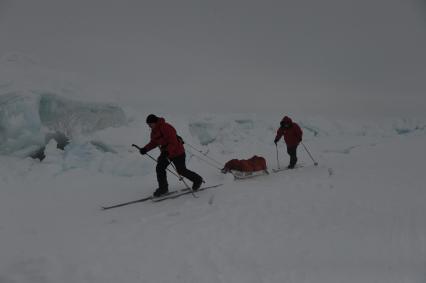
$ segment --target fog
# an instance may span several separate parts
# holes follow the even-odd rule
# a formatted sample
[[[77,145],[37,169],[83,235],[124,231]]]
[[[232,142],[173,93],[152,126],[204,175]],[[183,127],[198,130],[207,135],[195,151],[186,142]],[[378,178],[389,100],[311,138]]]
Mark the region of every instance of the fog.
[[[11,1],[0,1],[0,55],[10,52],[20,52],[37,59],[45,67],[78,74],[87,79],[119,89],[121,99],[142,103],[149,101],[156,110],[165,105],[203,111],[250,111],[263,110],[304,111],[340,108],[343,113],[349,110],[378,112],[419,111],[426,107],[426,55],[426,10],[424,1],[405,0],[306,0],[260,1],[225,0],[211,1],[172,1],[168,0],[130,1],[93,0],[89,1],[42,0],[36,1],[15,0]]]

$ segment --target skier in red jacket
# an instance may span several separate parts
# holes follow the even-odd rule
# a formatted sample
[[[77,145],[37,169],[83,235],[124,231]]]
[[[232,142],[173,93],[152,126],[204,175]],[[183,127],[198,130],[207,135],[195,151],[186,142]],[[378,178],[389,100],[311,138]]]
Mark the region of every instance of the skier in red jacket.
[[[287,152],[290,156],[290,163],[288,166],[289,169],[293,169],[297,162],[297,148],[302,139],[303,132],[302,131],[298,124],[294,123],[290,117],[285,116],[280,123],[280,127],[277,132],[274,142],[276,145],[283,135],[287,148]]]
[[[161,153],[158,158],[156,167],[157,179],[159,187],[154,193],[154,196],[157,197],[167,193],[168,191],[168,186],[166,169],[172,161],[175,166],[178,174],[188,179],[193,182],[192,189],[195,191],[199,189],[203,181],[202,177],[194,172],[191,171],[186,168],[185,159],[185,150],[183,145],[183,141],[176,133],[175,128],[166,122],[164,118],[157,117],[153,113],[147,116],[146,122],[151,129],[151,138],[149,143],[139,150],[142,155],[159,146]]]

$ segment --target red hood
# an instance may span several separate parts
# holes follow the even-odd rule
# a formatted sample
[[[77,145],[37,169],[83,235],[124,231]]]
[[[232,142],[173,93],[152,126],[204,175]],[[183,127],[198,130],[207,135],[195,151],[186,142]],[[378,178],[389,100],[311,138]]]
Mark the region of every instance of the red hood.
[[[282,122],[285,124],[290,124],[290,126],[293,122],[292,119],[287,116],[286,116],[282,119],[281,123]]]

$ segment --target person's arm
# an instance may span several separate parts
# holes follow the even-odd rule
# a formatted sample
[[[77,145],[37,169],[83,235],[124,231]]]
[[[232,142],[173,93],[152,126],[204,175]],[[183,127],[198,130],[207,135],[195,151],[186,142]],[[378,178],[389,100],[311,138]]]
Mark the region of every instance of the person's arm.
[[[275,137],[274,142],[276,145],[277,143],[281,138],[283,136],[283,132],[280,127],[277,131],[276,137]]]
[[[154,141],[156,140],[151,139],[149,143],[147,144],[142,148],[141,147],[141,153],[143,154],[144,154],[158,146],[158,144]],[[145,152],[143,153],[142,152],[143,150]]]
[[[145,153],[159,146],[167,144],[166,143],[162,133],[161,129],[159,129],[159,130],[153,133],[151,133],[151,138],[149,143],[145,145],[142,149],[144,149]]]

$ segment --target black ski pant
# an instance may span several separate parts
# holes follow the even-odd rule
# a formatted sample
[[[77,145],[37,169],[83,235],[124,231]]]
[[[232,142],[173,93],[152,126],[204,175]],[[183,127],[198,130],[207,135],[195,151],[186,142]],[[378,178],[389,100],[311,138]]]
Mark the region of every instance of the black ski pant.
[[[290,158],[290,162],[289,167],[294,167],[296,164],[298,159],[297,158],[297,145],[295,146],[290,146],[292,147],[287,146],[287,153],[289,154]]]
[[[186,156],[185,153],[170,160],[167,156],[168,153],[162,152],[158,158],[157,162],[156,171],[158,184],[160,189],[168,190],[167,174],[166,170],[171,161],[173,163],[176,169],[178,174],[188,179],[193,182],[201,182],[202,177],[196,173],[186,168],[185,160]]]

